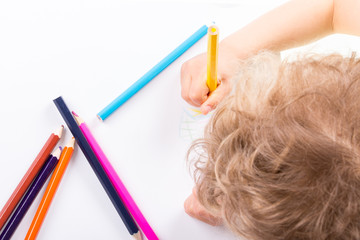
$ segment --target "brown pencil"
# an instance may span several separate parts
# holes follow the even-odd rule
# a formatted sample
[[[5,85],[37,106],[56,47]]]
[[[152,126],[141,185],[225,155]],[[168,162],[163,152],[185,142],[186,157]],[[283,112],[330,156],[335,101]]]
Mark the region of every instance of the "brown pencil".
[[[43,147],[31,165],[10,197],[3,208],[0,213],[0,231],[4,225],[11,214],[26,191],[29,186],[41,168],[61,137],[64,126],[62,125],[60,129],[52,133]]]

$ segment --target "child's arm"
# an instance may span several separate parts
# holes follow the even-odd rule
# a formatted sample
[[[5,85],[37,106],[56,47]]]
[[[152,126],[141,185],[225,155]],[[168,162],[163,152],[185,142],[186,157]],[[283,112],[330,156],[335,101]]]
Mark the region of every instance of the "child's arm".
[[[182,97],[190,104],[201,107],[202,112],[206,114],[211,110],[230,92],[231,88],[230,80],[237,70],[237,62],[241,59],[245,58],[261,50],[265,49],[279,51],[309,43],[332,33],[342,33],[360,35],[360,0],[293,0],[267,13],[241,29],[224,39],[219,45],[218,73],[221,83],[215,91],[208,97],[209,90],[206,85],[206,53],[199,55],[183,64],[181,73]]]

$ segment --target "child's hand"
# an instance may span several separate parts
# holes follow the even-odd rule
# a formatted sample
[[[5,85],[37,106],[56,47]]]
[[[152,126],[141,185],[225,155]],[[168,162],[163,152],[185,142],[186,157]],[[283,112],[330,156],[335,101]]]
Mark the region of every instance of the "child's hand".
[[[187,198],[184,204],[185,212],[192,217],[193,217],[208,224],[215,226],[221,225],[222,223],[222,219],[218,217],[216,217],[210,214],[199,202],[197,198],[195,189],[193,189],[193,191],[191,195]]]
[[[199,55],[189,60],[182,65],[181,74],[181,94],[184,100],[190,104],[197,107],[201,107],[201,113],[206,114],[217,107],[218,103],[231,91],[231,84],[230,79],[237,73],[238,59],[230,48],[220,45],[218,55],[218,88],[209,95],[209,89],[206,83],[207,61],[207,54],[205,53]]]

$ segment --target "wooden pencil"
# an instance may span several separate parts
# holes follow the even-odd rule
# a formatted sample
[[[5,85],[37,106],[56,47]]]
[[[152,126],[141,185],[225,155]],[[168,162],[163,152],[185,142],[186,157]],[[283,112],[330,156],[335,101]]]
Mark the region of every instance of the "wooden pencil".
[[[64,148],[62,152],[58,163],[51,177],[36,213],[33,219],[26,236],[25,239],[28,240],[32,239],[36,239],[38,233],[44,220],[53,198],[56,192],[69,162],[73,153],[75,140],[74,136]]]
[[[218,54],[218,37],[219,31],[217,27],[218,26],[213,25],[208,28],[208,41],[207,62],[207,84],[211,93],[212,92],[217,88],[217,74]]]
[[[141,233],[121,199],[118,195],[115,189],[91,147],[82,133],[74,118],[72,114],[66,105],[62,97],[61,96],[54,100],[54,102],[61,115],[75,138],[79,146],[99,180],[118,213],[125,225],[130,234],[136,239],[141,239]]]
[[[19,202],[22,197],[37,174],[43,165],[58,142],[61,137],[62,133],[64,127],[62,125],[59,130],[53,132],[50,136],[33,162],[27,171],[6,203],[2,209],[0,213],[0,231],[4,225]]]
[[[13,234],[33,202],[39,192],[49,176],[54,169],[58,161],[61,151],[60,147],[53,152],[49,157],[31,184],[11,216],[8,221],[5,225],[0,235],[0,240],[6,240],[10,239]]]
[[[97,115],[100,120],[104,120],[118,108],[147,84],[159,74],[168,66],[173,62],[206,34],[208,27],[205,24],[201,27],[187,39],[170,53],[152,68],[147,72],[120,95],[109,104],[102,110]]]
[[[109,161],[97,142],[93,136],[90,130],[87,125],[82,118],[79,117],[76,113],[72,112],[82,132],[92,148],[115,188],[117,192],[123,201],[125,205],[140,228],[147,238],[149,240],[158,240],[157,236],[145,218],[135,202],[128,191]]]

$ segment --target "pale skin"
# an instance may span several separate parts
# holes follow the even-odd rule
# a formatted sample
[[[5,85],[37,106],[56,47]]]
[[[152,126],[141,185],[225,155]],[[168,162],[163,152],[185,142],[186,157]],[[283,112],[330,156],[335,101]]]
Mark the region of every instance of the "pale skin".
[[[181,71],[181,94],[184,100],[193,106],[200,107],[203,114],[207,114],[216,108],[220,101],[228,95],[232,88],[231,79],[236,73],[239,60],[246,58],[264,49],[276,51],[280,51],[299,46],[315,41],[325,36],[336,33],[342,33],[360,36],[360,0],[293,0],[265,14],[241,29],[222,40],[219,45],[218,60],[218,86],[216,90],[210,94],[206,82],[206,63],[207,65],[206,53],[201,54],[189,60],[183,64]],[[185,211],[191,216],[212,225],[218,225],[222,223],[221,218],[210,214],[197,200],[196,192],[194,189],[193,192],[186,200],[184,204]]]

